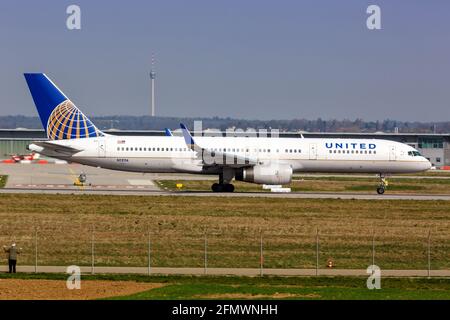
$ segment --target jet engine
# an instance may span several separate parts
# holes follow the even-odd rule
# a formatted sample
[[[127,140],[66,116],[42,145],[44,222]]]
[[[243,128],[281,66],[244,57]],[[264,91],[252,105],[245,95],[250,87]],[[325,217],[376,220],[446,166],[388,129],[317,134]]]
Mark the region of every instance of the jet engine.
[[[235,178],[236,180],[261,184],[280,185],[287,184],[291,183],[293,171],[291,166],[286,164],[268,164],[266,165],[257,165],[253,167],[245,168],[241,168],[236,171]]]

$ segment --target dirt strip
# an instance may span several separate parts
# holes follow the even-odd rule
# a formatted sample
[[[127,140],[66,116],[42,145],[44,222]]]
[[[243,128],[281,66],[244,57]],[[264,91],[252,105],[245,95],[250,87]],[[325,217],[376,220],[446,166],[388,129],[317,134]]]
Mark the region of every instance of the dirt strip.
[[[157,288],[164,286],[164,284],[156,283],[143,283],[128,281],[112,281],[82,280],[80,289],[69,290],[66,285],[66,281],[58,280],[35,280],[13,279],[0,279],[0,300],[85,300],[96,299],[128,295]]]

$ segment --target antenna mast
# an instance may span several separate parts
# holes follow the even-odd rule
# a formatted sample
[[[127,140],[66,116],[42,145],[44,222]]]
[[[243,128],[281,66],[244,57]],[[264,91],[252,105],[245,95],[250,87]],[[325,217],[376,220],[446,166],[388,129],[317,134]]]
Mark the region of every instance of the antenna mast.
[[[154,117],[155,115],[155,83],[156,73],[154,70],[155,58],[154,54],[152,54],[151,67],[150,75],[151,83],[151,116]]]

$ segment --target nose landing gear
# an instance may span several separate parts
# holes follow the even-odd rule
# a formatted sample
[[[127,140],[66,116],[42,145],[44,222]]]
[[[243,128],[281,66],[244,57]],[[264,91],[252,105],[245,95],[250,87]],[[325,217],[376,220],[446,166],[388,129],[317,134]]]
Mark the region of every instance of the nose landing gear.
[[[381,195],[382,194],[384,194],[385,190],[386,189],[388,185],[388,181],[387,180],[384,176],[385,175],[380,174],[380,183],[377,189],[377,193]]]

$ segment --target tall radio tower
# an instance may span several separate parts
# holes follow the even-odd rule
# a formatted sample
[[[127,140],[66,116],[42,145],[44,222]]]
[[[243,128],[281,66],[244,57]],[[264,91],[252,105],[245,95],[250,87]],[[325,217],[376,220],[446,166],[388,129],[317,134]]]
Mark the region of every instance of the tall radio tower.
[[[156,74],[154,70],[154,62],[155,64],[154,54],[152,54],[151,69],[150,73],[151,85],[151,116],[154,117],[155,115],[155,82]]]

